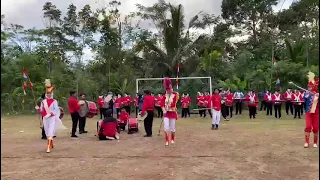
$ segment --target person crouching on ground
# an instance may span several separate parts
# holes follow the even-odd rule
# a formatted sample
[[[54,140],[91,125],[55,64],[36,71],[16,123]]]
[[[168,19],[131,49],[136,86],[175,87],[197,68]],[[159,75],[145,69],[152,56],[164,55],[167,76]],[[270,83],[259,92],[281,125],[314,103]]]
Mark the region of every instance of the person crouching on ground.
[[[113,118],[112,115],[112,110],[110,109],[106,110],[108,111],[104,111],[104,120],[101,121],[100,126],[98,130],[98,134],[99,140],[110,140],[119,139],[119,133],[117,130],[118,123],[117,119]]]
[[[130,117],[129,113],[127,111],[126,113],[126,108],[122,107],[121,110],[120,115],[119,113],[119,118],[120,124],[119,122],[120,128],[120,129],[125,130],[125,128],[127,124],[128,120]]]
[[[221,96],[219,95],[219,91],[220,90],[216,89],[215,88],[214,93],[211,97],[209,107],[212,107],[212,130],[217,130],[218,128],[221,117]]]

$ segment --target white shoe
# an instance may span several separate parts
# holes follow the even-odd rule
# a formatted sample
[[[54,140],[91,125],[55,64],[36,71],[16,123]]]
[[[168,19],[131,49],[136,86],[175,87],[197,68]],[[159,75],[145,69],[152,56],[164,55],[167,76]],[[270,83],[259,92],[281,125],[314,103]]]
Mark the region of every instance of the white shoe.
[[[169,142],[166,142],[165,146],[169,146]]]
[[[313,144],[313,148],[318,148],[318,145],[317,144]]]
[[[174,144],[175,143],[174,140],[171,140],[171,144]]]
[[[307,144],[306,142],[304,145],[304,148],[308,148],[309,146],[308,142]]]

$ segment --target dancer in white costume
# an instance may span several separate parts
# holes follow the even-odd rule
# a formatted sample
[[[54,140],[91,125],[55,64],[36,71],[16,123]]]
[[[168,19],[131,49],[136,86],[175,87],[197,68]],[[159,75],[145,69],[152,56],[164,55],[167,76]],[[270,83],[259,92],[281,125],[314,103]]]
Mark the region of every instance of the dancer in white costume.
[[[53,98],[53,92],[54,88],[51,84],[50,80],[46,79],[45,83],[46,89],[46,99],[44,99],[41,103],[40,107],[36,107],[37,110],[38,108],[43,118],[43,125],[46,135],[48,141],[47,144],[47,153],[50,153],[52,148],[53,148],[53,138],[54,134],[57,129],[63,128],[63,126],[60,119],[59,118],[60,114],[60,110],[58,104],[58,102],[54,99]]]

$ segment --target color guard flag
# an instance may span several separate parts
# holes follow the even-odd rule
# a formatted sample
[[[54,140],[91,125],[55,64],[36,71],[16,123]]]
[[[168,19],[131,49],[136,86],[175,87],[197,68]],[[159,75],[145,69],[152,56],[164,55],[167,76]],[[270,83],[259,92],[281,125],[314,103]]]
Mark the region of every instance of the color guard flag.
[[[29,85],[31,89],[33,86],[33,84],[30,80],[30,78],[28,78],[28,75],[26,70],[23,70],[23,87],[24,93],[26,96],[27,83],[29,80]]]
[[[23,71],[23,85],[24,95],[26,95],[27,84],[28,78],[27,73],[24,69]]]

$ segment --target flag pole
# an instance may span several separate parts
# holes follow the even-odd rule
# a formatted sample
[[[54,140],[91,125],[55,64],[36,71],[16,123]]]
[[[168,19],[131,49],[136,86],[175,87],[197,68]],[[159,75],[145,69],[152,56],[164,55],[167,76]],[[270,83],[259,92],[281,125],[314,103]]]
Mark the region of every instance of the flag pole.
[[[273,65],[274,61],[273,63],[274,57],[274,49],[272,44],[272,48],[271,63],[271,70],[270,79],[271,77],[270,82],[270,90],[269,88],[270,92],[272,88],[272,83],[273,73],[274,63]]]

